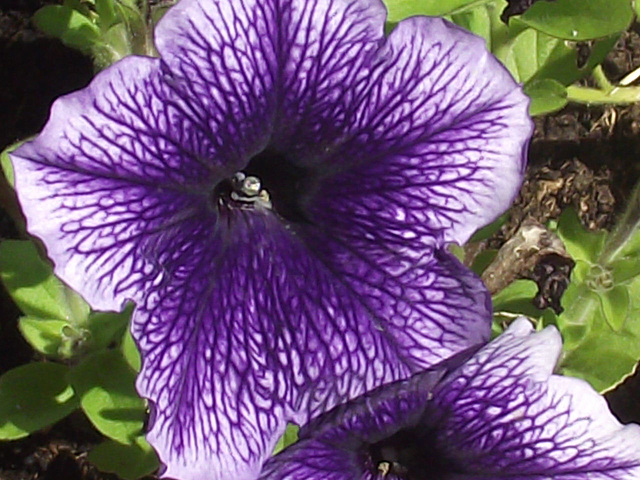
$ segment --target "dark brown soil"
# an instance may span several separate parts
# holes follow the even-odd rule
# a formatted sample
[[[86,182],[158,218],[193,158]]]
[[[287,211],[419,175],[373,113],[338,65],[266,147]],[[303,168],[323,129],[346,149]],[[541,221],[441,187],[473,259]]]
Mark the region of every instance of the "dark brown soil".
[[[586,107],[573,105],[557,114],[536,119],[536,133],[530,149],[530,167],[521,196],[514,208],[511,220],[492,241],[495,247],[508,239],[526,216],[531,216],[542,222],[558,216],[564,207],[574,206],[588,228],[611,228],[640,174],[640,106],[620,107]],[[86,85],[93,75],[91,61],[57,41],[43,37],[29,24],[30,15],[44,3],[40,0],[0,0],[0,140],[0,150],[17,140],[38,132],[46,121],[51,103],[58,96]],[[102,439],[79,412],[47,430],[16,442],[0,442],[0,480],[116,480],[116,476],[100,474],[86,459],[86,452]],[[19,313],[0,286],[0,374],[36,357],[18,331],[16,321]],[[620,40],[604,67],[612,80],[617,80],[640,64],[640,40],[635,27]],[[637,375],[606,397],[620,420],[640,422],[640,379]],[[15,204],[8,188],[0,183],[0,238],[16,238],[21,234],[7,212],[15,212]]]

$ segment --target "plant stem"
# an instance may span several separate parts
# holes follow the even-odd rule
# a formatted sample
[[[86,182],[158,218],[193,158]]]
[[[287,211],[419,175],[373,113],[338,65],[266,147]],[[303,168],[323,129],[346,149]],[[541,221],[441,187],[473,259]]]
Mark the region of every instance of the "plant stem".
[[[604,93],[609,94],[615,89],[614,85],[609,81],[604,72],[601,65],[597,65],[594,69],[592,73],[594,79],[598,85],[598,86]]]
[[[572,85],[567,88],[567,100],[579,103],[594,104],[630,104],[640,101],[640,87],[615,87],[609,92],[594,88]]]
[[[606,265],[616,260],[618,256],[622,253],[629,242],[636,233],[640,227],[640,181],[635,186],[622,216],[618,221],[607,241],[598,261],[602,265]]]

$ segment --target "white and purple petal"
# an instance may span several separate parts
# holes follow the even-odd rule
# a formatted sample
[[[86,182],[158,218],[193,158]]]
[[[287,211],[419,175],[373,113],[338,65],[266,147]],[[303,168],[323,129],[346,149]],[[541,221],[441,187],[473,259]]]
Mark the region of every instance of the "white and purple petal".
[[[517,193],[524,174],[526,151],[533,126],[527,113],[528,99],[501,63],[486,50],[484,40],[440,18],[414,17],[399,23],[377,52],[369,57],[367,81],[354,85],[358,93],[351,102],[351,121],[338,143],[333,143],[326,159],[336,174],[321,185],[309,208],[322,220],[334,212],[344,214],[348,224],[331,217],[325,221],[342,234],[353,236],[398,236],[419,251],[437,242],[439,234],[447,241],[465,243],[478,226],[487,224],[508,208]]]
[[[457,465],[465,465],[463,478],[491,479],[498,477],[514,480],[553,478],[557,480],[629,480],[640,478],[640,426],[633,424],[622,426],[609,410],[605,400],[583,380],[551,374],[562,351],[561,339],[557,329],[550,327],[539,333],[532,333],[530,322],[520,318],[503,335],[483,349],[437,388],[426,412],[424,426],[437,430],[439,450]]]

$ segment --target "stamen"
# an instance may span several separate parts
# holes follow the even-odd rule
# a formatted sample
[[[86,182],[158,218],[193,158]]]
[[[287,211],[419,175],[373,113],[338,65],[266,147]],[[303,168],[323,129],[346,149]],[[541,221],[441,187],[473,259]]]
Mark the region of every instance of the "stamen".
[[[218,204],[223,205],[234,206],[238,208],[246,208],[258,205],[264,208],[272,209],[269,193],[263,189],[261,181],[258,177],[251,175],[247,175],[243,172],[237,172],[231,179],[227,180],[219,185],[215,194],[218,198]]]

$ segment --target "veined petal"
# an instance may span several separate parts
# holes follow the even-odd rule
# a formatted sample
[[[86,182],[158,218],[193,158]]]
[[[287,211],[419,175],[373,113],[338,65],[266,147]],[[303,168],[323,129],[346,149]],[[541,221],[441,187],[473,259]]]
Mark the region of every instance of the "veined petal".
[[[278,64],[275,30],[278,19],[278,1],[246,0],[182,0],[165,14],[155,30],[155,43],[166,67],[176,80],[175,88],[190,99],[183,113],[209,131],[227,162],[235,165],[235,172],[245,167],[250,157],[264,148],[273,129],[277,91],[276,81]]]
[[[456,364],[457,360],[450,360],[406,380],[383,386],[336,408],[315,420],[300,430],[298,441],[265,463],[259,480],[383,480],[396,480],[395,475],[385,476],[377,472],[369,451],[371,445],[395,434],[401,429],[418,424],[432,390],[439,380],[446,374],[451,363]]]
[[[163,259],[154,256],[155,244],[171,238],[182,220],[199,217],[204,225],[215,223],[215,214],[208,208],[210,184],[221,175],[216,165],[203,162],[203,158],[217,157],[207,132],[200,129],[181,114],[179,106],[182,101],[167,85],[157,59],[129,57],[99,74],[87,88],[58,99],[54,104],[49,121],[40,135],[11,154],[15,171],[17,192],[31,233],[44,241],[49,255],[54,260],[56,274],[81,294],[95,309],[120,310],[127,300],[142,301],[148,288],[163,277]]]
[[[370,60],[384,41],[384,24],[386,17],[386,10],[381,0],[341,0],[319,1],[295,0],[271,0],[279,5],[282,20],[277,24],[281,62],[278,116],[272,147],[285,152],[300,165],[313,166],[326,157],[328,152],[341,143],[355,119],[357,106],[361,100],[360,92],[372,73]]]
[[[469,337],[450,321],[461,307],[488,317],[485,291],[469,273],[464,281],[483,301],[478,305],[460,283],[466,272],[443,253],[426,268],[387,281],[388,285],[446,299],[425,304],[423,318],[416,313],[395,319],[385,317],[389,297],[333,270],[269,211],[237,211],[230,213],[234,219],[220,223],[214,240],[192,244],[192,232],[197,226],[186,226],[183,241],[164,246],[169,251],[178,247],[174,265],[165,266],[172,275],[171,282],[157,287],[135,314],[133,332],[145,357],[138,383],[139,392],[153,402],[154,417],[148,437],[168,468],[164,475],[184,479],[256,478],[263,459],[269,454],[288,420],[301,424],[336,405],[384,383],[408,377],[415,370],[438,361],[443,354],[469,346]],[[417,307],[407,304],[409,312]],[[482,321],[483,332],[488,322]]]
[[[88,88],[59,100],[42,134],[13,153],[18,190],[31,232],[43,239],[59,275],[98,309],[119,309],[129,298],[137,303],[132,329],[144,360],[137,388],[154,406],[149,437],[167,467],[165,474],[187,480],[254,479],[287,421],[303,422],[378,385],[398,380],[488,338],[490,314],[488,295],[478,279],[441,248],[446,240],[461,240],[460,224],[470,232],[479,225],[475,199],[490,195],[476,185],[509,189],[490,175],[506,177],[493,166],[501,158],[517,164],[514,156],[494,158],[484,143],[502,138],[495,132],[508,115],[493,117],[491,111],[504,112],[491,85],[485,85],[480,102],[470,101],[464,107],[476,116],[465,124],[463,110],[447,106],[453,121],[427,115],[430,98],[459,99],[456,92],[433,97],[440,84],[425,79],[442,64],[427,54],[435,49],[400,45],[417,39],[429,43],[417,24],[436,20],[412,20],[381,47],[383,11],[378,0],[330,0],[322,3],[297,0],[183,0],[162,19],[156,38],[163,60],[128,58],[100,74]],[[227,207],[217,196],[237,171],[244,170],[263,149],[275,149],[287,165],[308,168],[310,190],[300,197],[301,219],[291,220],[277,210],[279,200],[273,192],[273,209],[261,204]],[[454,123],[472,152],[461,157],[450,137],[441,160],[431,148]],[[504,111],[524,111],[519,94],[507,93]],[[426,144],[400,121],[406,116],[433,140]],[[514,113],[515,144],[524,147],[522,119]],[[454,79],[462,90],[474,80],[461,66]],[[451,183],[456,203],[441,188]],[[401,73],[412,68],[420,73],[405,78]],[[430,72],[418,70],[431,57]]]
[[[462,467],[457,478],[489,479],[502,478],[513,480],[535,479],[586,480],[634,479],[640,477],[640,426],[634,424],[622,426],[610,412],[604,400],[585,381],[551,374],[561,350],[560,334],[552,326],[539,333],[532,334],[530,323],[520,318],[506,333],[483,349],[437,388],[426,412],[422,428],[432,428],[438,432],[437,441],[443,455]]]
[[[464,243],[476,229],[490,222],[507,208],[517,193],[524,172],[527,145],[533,129],[527,110],[529,100],[504,67],[487,50],[483,40],[442,19],[416,17],[400,22],[377,53],[369,58],[371,72],[366,85],[358,85],[358,103],[354,103],[349,130],[327,152],[334,173],[320,187],[309,204],[314,216],[320,212],[337,212],[336,217],[350,211],[349,219],[361,235],[374,235],[376,229],[399,229],[427,245],[437,243],[439,234],[447,241]],[[365,210],[367,225],[363,225]]]
[[[156,33],[157,48],[173,74],[183,80],[182,87],[188,90],[199,109],[203,121],[214,127],[218,136],[234,144],[242,143],[242,135],[247,133],[247,125],[270,125],[273,135],[263,143],[302,163],[325,152],[328,141],[331,146],[341,136],[345,127],[351,120],[351,104],[356,85],[366,79],[369,72],[367,64],[369,54],[378,48],[382,39],[386,10],[380,0],[336,0],[311,2],[304,0],[223,0],[214,2],[203,0],[183,0],[171,10],[159,24]]]
[[[634,480],[640,475],[640,426],[634,424],[623,426],[613,417],[604,400],[583,380],[553,375],[552,371],[561,350],[560,336],[553,327],[534,334],[530,323],[523,318],[515,321],[506,333],[475,353],[470,349],[409,379],[380,387],[319,417],[300,431],[299,441],[268,461],[263,470],[261,480],[295,480],[304,479],[337,480],[404,480],[411,478],[434,480]]]

